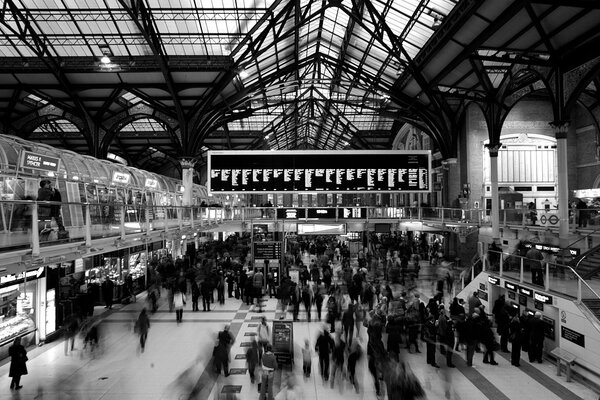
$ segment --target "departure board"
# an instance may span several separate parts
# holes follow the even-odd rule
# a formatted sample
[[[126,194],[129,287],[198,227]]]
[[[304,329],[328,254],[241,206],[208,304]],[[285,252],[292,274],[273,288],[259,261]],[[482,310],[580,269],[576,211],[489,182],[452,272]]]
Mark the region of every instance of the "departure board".
[[[431,158],[430,151],[417,150],[413,151],[208,151],[208,168],[209,172],[208,187],[210,193],[288,192],[429,192],[431,183],[430,175],[431,167]]]
[[[254,259],[281,259],[281,253],[282,243],[280,242],[254,242]]]

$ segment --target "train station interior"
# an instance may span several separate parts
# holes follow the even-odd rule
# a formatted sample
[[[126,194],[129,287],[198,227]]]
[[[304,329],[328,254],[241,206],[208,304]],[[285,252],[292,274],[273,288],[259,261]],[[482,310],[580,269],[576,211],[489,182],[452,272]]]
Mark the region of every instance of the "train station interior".
[[[260,376],[277,399],[395,399],[400,375],[417,381],[426,399],[596,399],[600,398],[600,38],[600,4],[592,0],[179,0],[62,0],[4,0],[0,14],[0,377],[0,399],[258,399],[261,394],[249,377],[246,356],[264,316],[278,365],[272,374],[265,365]],[[447,313],[455,297],[470,305],[475,296],[499,343],[489,363],[483,343],[471,361],[460,342],[449,365],[442,354],[427,359],[426,316],[419,322],[421,355],[406,347],[411,330],[403,311],[412,303],[437,304]],[[320,334],[336,327],[335,343],[345,342],[341,318],[331,323],[326,303],[331,296],[343,310],[363,311],[344,355],[358,357],[354,379],[346,364],[340,378],[323,379],[315,346]],[[541,358],[522,350],[518,367],[500,338],[498,298],[503,312],[539,322]],[[323,296],[323,315],[319,319],[315,302],[297,312],[285,304],[288,284]],[[216,374],[215,364],[225,325],[229,331],[229,374]],[[241,273],[250,279],[263,274],[261,299],[244,301]],[[188,282],[181,290],[189,296],[179,323],[170,300],[175,288],[170,280]],[[192,291],[206,284],[215,298],[209,311],[194,310]],[[15,383],[15,341],[19,337],[27,353],[27,374]],[[384,315],[385,362],[374,356],[375,320]],[[396,307],[402,302],[401,349],[392,352]],[[150,326],[145,349],[140,343],[138,316],[146,307]],[[303,375],[305,341],[313,358],[310,376]],[[99,334],[98,343],[88,341],[90,331]],[[73,320],[78,320],[77,334],[70,335]],[[363,297],[375,291],[373,305]]]

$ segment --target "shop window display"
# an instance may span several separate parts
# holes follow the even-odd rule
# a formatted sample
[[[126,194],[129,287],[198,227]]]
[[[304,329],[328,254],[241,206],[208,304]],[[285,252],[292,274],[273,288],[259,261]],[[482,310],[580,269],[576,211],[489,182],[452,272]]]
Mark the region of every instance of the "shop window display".
[[[24,343],[28,343],[32,341],[36,326],[35,321],[34,306],[37,280],[28,282],[18,283],[6,286],[0,288],[0,358],[6,357],[8,348],[16,336],[25,337]]]

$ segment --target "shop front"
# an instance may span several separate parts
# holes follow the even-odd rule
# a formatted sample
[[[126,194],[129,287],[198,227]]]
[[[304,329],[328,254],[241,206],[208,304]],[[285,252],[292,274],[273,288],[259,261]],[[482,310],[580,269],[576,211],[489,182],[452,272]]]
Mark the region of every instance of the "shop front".
[[[85,269],[85,282],[89,290],[93,295],[94,304],[105,304],[103,291],[101,289],[102,283],[109,278],[114,284],[113,295],[113,302],[120,302],[132,294],[136,295],[146,289],[147,285],[147,280],[146,280],[148,264],[146,245],[141,245],[135,247],[95,256],[91,260],[91,267]]]
[[[0,278],[0,360],[8,357],[8,349],[17,337],[21,337],[22,343],[26,346],[37,342],[36,332],[39,325],[45,323],[43,308],[43,302],[39,286],[43,279],[44,267],[23,273],[4,276]]]

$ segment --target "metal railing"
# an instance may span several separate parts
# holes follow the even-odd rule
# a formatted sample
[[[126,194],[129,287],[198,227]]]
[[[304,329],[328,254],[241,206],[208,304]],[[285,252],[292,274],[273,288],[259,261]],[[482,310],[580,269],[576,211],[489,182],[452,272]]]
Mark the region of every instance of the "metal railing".
[[[489,250],[483,260],[483,271],[502,277],[512,279],[520,283],[537,287],[547,292],[552,292],[568,298],[574,298],[580,302],[584,299],[600,299],[600,279],[585,280],[571,266],[545,259],[541,260],[535,260],[519,255]],[[498,262],[490,261],[490,257]]]

